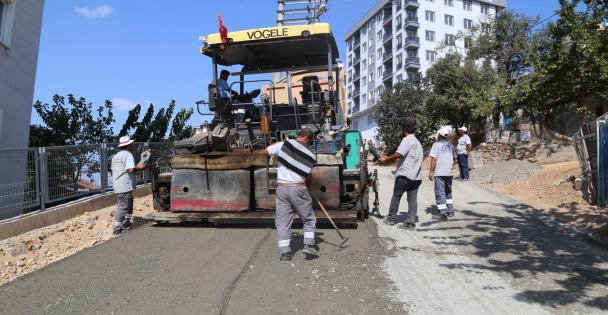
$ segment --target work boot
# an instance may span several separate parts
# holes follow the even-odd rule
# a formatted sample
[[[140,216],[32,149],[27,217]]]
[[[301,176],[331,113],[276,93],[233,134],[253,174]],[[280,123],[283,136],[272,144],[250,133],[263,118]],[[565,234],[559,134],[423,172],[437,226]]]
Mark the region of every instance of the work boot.
[[[122,226],[123,230],[129,230],[132,226],[132,221],[130,220],[126,220],[128,221],[123,222]]]
[[[392,216],[389,216],[387,215],[384,220],[383,222],[388,225],[395,225],[396,223],[396,218]]]
[[[290,253],[285,253],[281,254],[279,261],[282,263],[289,263],[292,259],[292,257]]]
[[[309,245],[305,245],[303,251],[305,254],[318,257],[319,256],[319,252],[313,247],[315,246]]]

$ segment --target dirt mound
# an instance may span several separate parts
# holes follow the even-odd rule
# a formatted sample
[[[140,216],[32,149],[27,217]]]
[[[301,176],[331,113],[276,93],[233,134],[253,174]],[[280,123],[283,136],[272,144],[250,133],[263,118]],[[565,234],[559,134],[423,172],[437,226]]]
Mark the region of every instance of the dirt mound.
[[[111,239],[114,206],[92,212],[88,212],[84,214],[63,222],[31,231],[27,233],[0,241],[0,285],[7,283],[23,275],[41,268],[51,263],[70,256],[80,251]],[[134,227],[140,226],[146,222],[144,218],[147,214],[153,211],[151,195],[134,199],[134,211],[133,215]]]

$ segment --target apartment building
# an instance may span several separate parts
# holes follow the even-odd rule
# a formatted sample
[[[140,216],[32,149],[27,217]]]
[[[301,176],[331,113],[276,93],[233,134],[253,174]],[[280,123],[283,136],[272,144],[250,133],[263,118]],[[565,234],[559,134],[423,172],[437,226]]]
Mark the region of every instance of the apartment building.
[[[493,19],[498,11],[506,7],[506,0],[380,0],[356,24],[347,31],[345,38],[347,49],[346,81],[347,87],[347,111],[354,129],[360,130],[364,139],[375,139],[377,125],[373,118],[373,109],[380,94],[386,89],[391,89],[396,83],[413,78],[416,73],[423,73],[442,55],[437,50],[437,46],[443,39],[452,40],[457,33],[477,25],[483,27]],[[465,53],[465,46],[469,44],[467,40],[457,40],[454,45],[459,52]]]

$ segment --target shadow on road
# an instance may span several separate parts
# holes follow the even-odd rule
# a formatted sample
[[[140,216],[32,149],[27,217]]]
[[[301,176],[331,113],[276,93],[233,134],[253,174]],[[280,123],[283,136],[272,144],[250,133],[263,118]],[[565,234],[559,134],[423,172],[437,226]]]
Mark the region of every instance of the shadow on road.
[[[449,269],[460,269],[472,272],[476,270],[487,270],[499,273],[505,273],[525,284],[526,289],[513,297],[519,300],[556,308],[576,304],[586,305],[604,311],[608,311],[608,256],[604,250],[590,243],[584,238],[570,229],[551,222],[546,222],[547,218],[524,204],[511,204],[480,202],[469,202],[475,207],[504,209],[505,213],[498,216],[470,210],[460,210],[454,220],[450,219],[449,223],[427,222],[421,225],[420,232],[438,230],[453,230],[454,237],[428,237],[434,244],[441,245],[474,247],[474,255],[485,262],[474,264],[441,264]]]

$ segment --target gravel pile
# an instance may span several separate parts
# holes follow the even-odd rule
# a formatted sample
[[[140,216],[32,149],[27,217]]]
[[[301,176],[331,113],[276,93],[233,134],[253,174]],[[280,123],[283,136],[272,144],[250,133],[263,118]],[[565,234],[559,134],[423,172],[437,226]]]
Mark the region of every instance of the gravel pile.
[[[487,165],[477,169],[473,169],[470,174],[470,179],[475,182],[480,184],[501,183],[509,183],[518,180],[532,177],[536,175],[541,166],[526,160],[510,160],[508,161],[500,161],[490,165]]]

